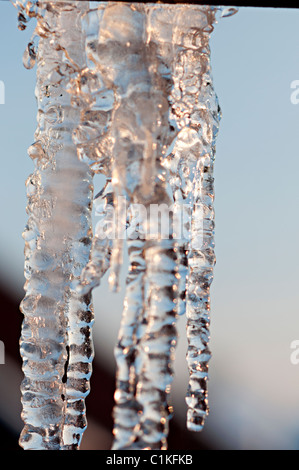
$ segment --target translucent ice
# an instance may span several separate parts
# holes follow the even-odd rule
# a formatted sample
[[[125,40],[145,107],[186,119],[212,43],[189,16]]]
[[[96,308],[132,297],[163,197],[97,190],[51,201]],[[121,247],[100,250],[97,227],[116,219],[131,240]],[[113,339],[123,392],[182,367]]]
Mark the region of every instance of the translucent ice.
[[[29,154],[35,163],[35,171],[26,181],[28,200],[28,222],[23,235],[25,240],[25,255],[26,295],[21,304],[21,309],[24,315],[21,340],[21,351],[25,377],[22,384],[23,419],[25,423],[20,439],[21,446],[25,449],[74,449],[79,446],[86,423],[84,399],[89,392],[89,382],[93,352],[91,329],[93,317],[90,295],[84,296],[78,294],[75,288],[82,270],[88,260],[92,236],[91,221],[91,209],[93,190],[91,172],[87,164],[78,161],[76,148],[72,139],[72,132],[80,120],[80,110],[72,107],[67,85],[76,70],[73,64],[78,63],[82,65],[85,55],[84,43],[79,20],[87,6],[79,1],[78,5],[54,4],[49,3],[30,9],[28,3],[25,11],[29,16],[38,15],[36,33],[40,36],[38,48],[34,55],[37,65],[36,95],[38,108],[38,125],[35,135],[35,141],[29,149]],[[68,54],[64,53],[68,46]]]
[[[93,319],[91,293],[108,270],[111,289],[118,290],[124,247],[123,238],[127,238],[129,262],[122,319],[115,351],[117,371],[114,410],[113,449],[166,449],[169,419],[172,415],[169,399],[173,377],[173,367],[177,336],[177,315],[186,313],[187,323],[189,383],[186,400],[188,407],[187,425],[190,430],[201,431],[209,410],[207,388],[209,361],[210,289],[215,261],[214,244],[214,176],[215,145],[221,114],[211,75],[209,40],[218,15],[225,17],[236,13],[236,8],[183,4],[153,4],[114,2],[45,2],[16,0],[19,28],[24,30],[31,17],[37,18],[37,27],[22,59],[26,68],[37,66],[38,127],[29,153],[36,167],[26,182],[28,197],[28,222],[24,232],[26,292],[21,308],[24,314],[21,341],[21,350],[25,377],[22,386],[23,418],[25,425],[19,442],[26,449],[78,449],[86,425],[85,398],[89,391],[93,350],[91,330]],[[91,211],[93,203],[93,175],[100,172],[105,178],[105,184],[96,194],[94,205],[98,221],[93,237],[91,226]]]

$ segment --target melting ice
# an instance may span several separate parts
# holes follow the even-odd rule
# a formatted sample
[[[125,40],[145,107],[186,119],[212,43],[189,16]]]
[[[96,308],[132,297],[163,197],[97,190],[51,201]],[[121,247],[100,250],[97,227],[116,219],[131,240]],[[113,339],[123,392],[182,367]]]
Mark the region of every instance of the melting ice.
[[[117,369],[114,411],[114,449],[166,449],[169,420],[173,413],[170,400],[177,335],[177,317],[186,313],[187,323],[189,384],[186,399],[188,407],[187,425],[190,430],[200,431],[209,412],[207,387],[209,360],[210,289],[215,261],[214,244],[214,176],[215,145],[221,114],[211,74],[209,41],[219,10],[224,17],[235,13],[236,9],[194,5],[109,2],[43,2],[19,0],[13,2],[18,9],[19,28],[24,30],[30,18],[35,16],[37,23],[34,34],[24,53],[24,65],[28,68],[36,67],[37,130],[28,152],[35,165],[33,174],[27,179],[28,221],[24,232],[26,293],[21,305],[24,316],[21,338],[24,378],[22,385],[23,420],[25,424],[19,443],[25,449],[78,449],[86,426],[85,398],[89,392],[93,349],[91,328],[94,320],[90,294],[108,270],[111,288],[117,291],[124,250],[123,237],[127,238],[129,261],[123,312],[115,354]],[[95,173],[104,174],[106,181],[93,200],[93,177]],[[93,235],[91,224],[91,212],[93,204],[99,219]],[[168,219],[167,236],[162,236],[162,224]],[[158,205],[160,210],[153,215],[152,207]]]

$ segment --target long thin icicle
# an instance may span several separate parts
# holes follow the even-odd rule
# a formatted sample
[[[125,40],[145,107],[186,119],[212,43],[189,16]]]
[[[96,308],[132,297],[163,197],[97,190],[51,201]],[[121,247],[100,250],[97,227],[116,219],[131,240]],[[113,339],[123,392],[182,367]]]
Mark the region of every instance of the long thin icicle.
[[[200,9],[201,21],[196,21],[195,15],[189,24],[190,30],[181,31],[185,44],[189,44],[195,28],[197,32],[196,36],[197,40],[192,47],[183,47],[179,57],[179,62],[184,63],[184,72],[176,78],[179,80],[183,100],[189,105],[189,158],[184,163],[193,169],[193,182],[191,232],[191,238],[188,254],[188,275],[186,301],[187,331],[188,345],[187,358],[189,373],[189,383],[186,401],[188,406],[187,425],[190,430],[199,431],[203,428],[205,419],[209,411],[207,387],[208,375],[208,365],[211,355],[209,347],[210,303],[209,295],[215,261],[214,244],[214,211],[213,207],[214,193],[213,167],[215,154],[215,143],[221,115],[217,97],[214,90],[211,73],[209,39],[215,20],[215,12],[213,8],[204,8]],[[190,157],[195,150],[197,154],[196,167],[190,163]],[[186,141],[181,145],[186,152]]]
[[[114,440],[113,449],[117,450],[130,448],[134,442],[134,429],[139,424],[140,414],[142,410],[136,399],[137,375],[137,347],[142,336],[142,328],[144,321],[144,282],[146,266],[143,254],[145,245],[144,236],[141,229],[134,233],[139,236],[135,239],[128,239],[128,253],[130,262],[129,271],[126,282],[127,282],[126,295],[124,302],[124,307],[120,329],[117,344],[115,348],[115,355],[117,367],[115,399],[115,404],[113,412],[114,420]]]

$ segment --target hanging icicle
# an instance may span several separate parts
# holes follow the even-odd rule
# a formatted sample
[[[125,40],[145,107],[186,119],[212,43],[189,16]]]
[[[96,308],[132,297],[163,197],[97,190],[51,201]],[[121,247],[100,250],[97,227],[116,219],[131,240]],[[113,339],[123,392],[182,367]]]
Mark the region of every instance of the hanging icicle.
[[[91,333],[93,314],[90,296],[81,296],[74,290],[82,270],[88,260],[92,234],[91,226],[92,176],[88,166],[78,160],[76,149],[72,141],[72,131],[79,124],[80,110],[71,107],[70,96],[66,90],[68,82],[77,71],[75,64],[82,65],[85,56],[83,39],[80,27],[80,18],[87,5],[80,2],[76,5],[66,4],[54,4],[49,2],[34,10],[25,10],[38,18],[36,32],[40,37],[37,52],[28,47],[29,55],[37,61],[37,76],[36,95],[38,107],[38,126],[35,135],[36,142],[29,148],[29,153],[35,164],[34,173],[27,180],[28,210],[29,220],[24,233],[26,258],[25,271],[27,280],[25,285],[26,295],[20,307],[24,315],[21,342],[21,351],[25,376],[22,386],[23,419],[25,423],[19,442],[26,449],[73,449],[79,446],[86,424],[84,399],[89,392],[89,382],[93,352]],[[28,65],[34,66],[34,59]]]
[[[136,400],[136,390],[138,378],[138,365],[137,348],[144,333],[145,319],[145,299],[144,286],[146,266],[144,255],[145,242],[144,223],[144,219],[138,211],[138,207],[134,211],[134,206],[130,206],[130,211],[131,217],[129,217],[130,225],[128,236],[128,241],[129,269],[126,281],[126,293],[124,302],[124,306],[117,344],[115,348],[115,356],[117,368],[116,379],[115,404],[113,412],[114,422],[114,440],[113,449],[128,449],[134,445],[135,438],[134,431],[139,424],[140,415],[143,410]]]
[[[152,230],[146,230],[148,221],[151,216],[150,209],[153,204],[164,204],[168,208],[172,203],[172,195],[167,190],[164,171],[160,162],[160,155],[167,146],[169,137],[168,108],[167,100],[168,92],[168,80],[160,74],[158,68],[160,64],[153,42],[147,40],[147,17],[144,5],[118,4],[114,3],[107,5],[101,20],[99,40],[100,52],[100,62],[106,82],[110,82],[115,90],[116,102],[111,124],[111,133],[114,140],[112,178],[117,224],[121,230],[114,241],[110,279],[112,285],[117,284],[122,257],[122,234],[127,220],[126,213],[131,204],[137,204],[144,209],[144,215],[141,221],[141,232],[145,232],[145,240],[138,243],[129,241],[131,271],[128,280],[127,303],[132,295],[132,276],[134,280],[134,287],[144,292],[144,300],[134,294],[135,306],[125,305],[121,330],[116,355],[118,365],[115,414],[116,422],[114,431],[116,438],[114,448],[136,448],[160,448],[164,446],[167,433],[161,430],[161,415],[157,416],[157,411],[161,406],[161,394],[167,393],[161,389],[161,383],[170,387],[171,375],[166,372],[167,366],[172,358],[168,353],[168,349],[158,353],[154,351],[155,341],[163,340],[163,329],[169,320],[165,317],[169,313],[160,307],[160,313],[156,312],[157,306],[154,302],[154,289],[151,285],[155,272],[160,270],[162,286],[159,292],[162,305],[164,296],[166,306],[169,293],[163,283],[163,276],[165,260],[169,256],[174,258],[174,241],[170,232],[170,239],[161,241],[160,224],[155,220],[157,227]],[[150,381],[151,404],[145,391],[149,380],[148,374],[154,367],[162,372],[156,383]],[[127,423],[121,424],[120,416],[130,416],[131,430],[134,425],[135,438],[128,435]],[[142,314],[146,327],[138,342],[138,333],[134,330],[137,321],[142,321]],[[126,328],[133,328],[133,336],[129,345]],[[143,263],[135,263],[142,248]],[[139,374],[135,364],[137,359],[141,365]],[[166,394],[163,405],[166,415],[167,403]],[[173,289],[174,275],[168,288]],[[175,323],[175,313],[171,316],[171,321]],[[165,373],[164,382],[160,381]],[[156,416],[151,416],[154,409]],[[175,269],[170,262],[171,270]],[[169,282],[169,275],[165,281]]]
[[[180,216],[182,228],[179,244],[179,272],[180,276],[179,313],[187,312],[187,333],[188,345],[187,358],[190,378],[187,397],[188,411],[187,427],[193,430],[200,430],[208,410],[207,390],[209,351],[208,347],[209,335],[209,289],[212,279],[214,259],[213,185],[207,188],[207,183],[212,177],[215,139],[219,126],[220,108],[213,87],[211,74],[209,40],[214,26],[216,9],[207,6],[195,7],[176,6],[173,11],[174,25],[173,43],[174,47],[173,77],[174,83],[171,98],[172,112],[180,131],[165,162],[165,166],[171,170],[171,178],[176,210]],[[201,279],[209,277],[205,282]],[[206,224],[211,218],[210,225]],[[206,178],[207,171],[210,178]]]

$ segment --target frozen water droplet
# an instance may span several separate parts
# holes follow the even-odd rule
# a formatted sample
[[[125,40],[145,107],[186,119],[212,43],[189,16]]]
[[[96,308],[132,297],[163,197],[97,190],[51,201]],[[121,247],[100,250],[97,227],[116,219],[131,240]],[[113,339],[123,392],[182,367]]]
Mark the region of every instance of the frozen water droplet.
[[[26,69],[32,69],[34,66],[36,62],[36,47],[33,42],[28,43],[28,44],[23,56],[23,63]]]
[[[221,13],[221,18],[229,17],[235,15],[238,11],[239,9],[235,7],[226,7],[228,8],[223,7],[223,9]]]

